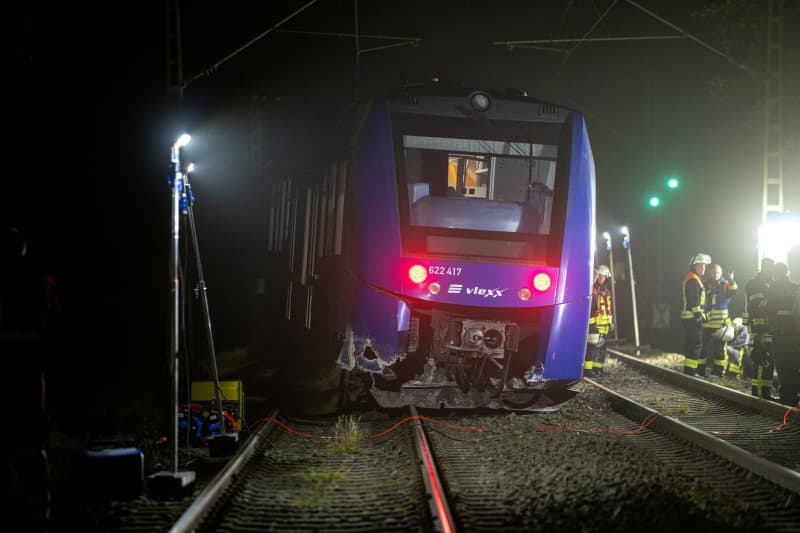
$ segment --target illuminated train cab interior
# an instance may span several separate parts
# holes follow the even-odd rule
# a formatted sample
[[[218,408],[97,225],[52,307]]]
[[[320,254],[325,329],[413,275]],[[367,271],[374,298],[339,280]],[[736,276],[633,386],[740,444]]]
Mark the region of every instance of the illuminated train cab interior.
[[[286,172],[287,178],[273,183],[268,248],[286,291],[280,328],[315,345],[320,358],[335,362],[342,370],[343,404],[371,399],[382,407],[473,408],[541,410],[563,402],[575,394],[571,388],[581,378],[589,315],[595,200],[594,165],[585,121],[579,112],[517,93],[432,86],[398,89],[366,100],[341,115],[314,154],[299,160]]]

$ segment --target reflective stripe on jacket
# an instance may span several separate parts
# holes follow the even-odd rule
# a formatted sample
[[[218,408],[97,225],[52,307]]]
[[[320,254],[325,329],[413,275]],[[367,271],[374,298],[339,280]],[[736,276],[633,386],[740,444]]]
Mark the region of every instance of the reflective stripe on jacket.
[[[712,328],[716,329],[729,324],[729,307],[732,296],[737,293],[738,287],[735,281],[728,282],[724,277],[717,281],[711,280],[707,285],[706,313],[708,320],[704,326],[706,328]]]
[[[705,298],[705,291],[700,276],[695,272],[691,270],[686,276],[683,282],[683,307],[681,313],[681,319],[693,318],[698,313],[704,316]]]
[[[591,314],[589,320],[589,326],[593,325],[597,328],[597,332],[603,334],[608,334],[610,327],[613,322],[611,300],[611,295],[607,283],[600,284],[595,283],[592,290],[592,301]]]

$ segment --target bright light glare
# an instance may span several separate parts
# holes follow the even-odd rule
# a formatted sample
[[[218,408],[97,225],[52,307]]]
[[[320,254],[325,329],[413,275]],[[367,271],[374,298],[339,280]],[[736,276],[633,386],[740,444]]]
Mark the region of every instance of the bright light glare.
[[[185,133],[180,136],[176,142],[176,147],[180,148],[187,145],[190,141],[192,137],[188,134]]]
[[[415,283],[420,283],[424,282],[427,277],[427,270],[423,265],[416,264],[409,268],[408,275],[410,280]]]
[[[603,232],[603,234],[602,235],[605,240],[610,240],[611,236],[610,236],[609,232]]]
[[[674,189],[678,188],[679,184],[679,180],[677,178],[673,177],[668,179],[667,183],[667,187],[670,189]]]
[[[195,167],[194,163],[190,163],[187,168],[187,173],[191,173],[194,171]]]
[[[800,222],[772,222],[760,226],[758,232],[759,245],[761,252],[761,257],[767,257],[772,259],[777,262],[787,263],[790,250],[796,246],[800,246]]]
[[[627,226],[623,226],[621,229],[621,234],[626,237],[630,235],[629,232],[629,230]]]
[[[550,277],[547,273],[541,272],[534,276],[533,281],[533,285],[536,290],[543,292],[549,289],[552,282]]]
[[[649,205],[652,207],[657,207],[659,204],[660,206],[660,199],[656,196],[652,196],[649,200]]]

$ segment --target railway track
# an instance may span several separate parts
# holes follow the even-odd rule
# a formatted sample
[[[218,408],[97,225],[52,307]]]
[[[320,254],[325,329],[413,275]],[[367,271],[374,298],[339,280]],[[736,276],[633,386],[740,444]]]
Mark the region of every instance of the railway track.
[[[797,412],[777,403],[760,399],[710,382],[656,366],[614,350],[609,351],[622,363],[622,367],[602,381],[604,385],[656,411],[711,435],[723,441],[791,471],[782,474],[787,488],[800,492],[800,425]]]
[[[800,430],[795,411],[776,403],[759,399],[725,387],[650,364],[618,351],[609,350],[623,364],[607,373],[601,384],[594,380],[585,380],[607,394],[616,410],[631,419],[644,421],[651,430],[630,437],[662,460],[753,508],[765,509],[762,524],[774,531],[800,531]],[[709,452],[700,456],[689,457],[687,450],[692,448]],[[708,462],[709,453],[715,460]]]
[[[534,531],[552,528],[641,528],[656,523],[655,530],[671,531],[691,516],[709,531],[727,531],[732,519],[710,519],[697,509],[686,509],[686,495],[699,478],[699,500],[738,502],[733,513],[742,513],[741,501],[752,510],[751,523],[762,523],[762,512],[785,502],[769,482],[750,479],[748,471],[731,469],[729,462],[669,436],[647,430],[635,417],[611,409],[596,400],[610,392],[588,393],[586,402],[573,412],[524,415],[457,416],[444,419],[419,418],[413,410],[404,418],[388,420],[385,415],[367,414],[359,422],[360,438],[357,451],[337,452],[335,440],[310,437],[336,434],[334,419],[289,419],[268,421],[177,521],[170,531],[340,530],[349,531]],[[792,510],[772,514],[768,530],[791,531],[800,519]],[[689,464],[688,475],[677,476],[667,472]],[[652,459],[657,454],[662,465]]]
[[[412,410],[404,423],[386,429],[386,417],[367,414],[357,421],[358,434],[346,434],[341,425],[342,419],[288,419],[284,422],[275,417],[264,423],[247,445],[193,503],[170,531],[334,530],[341,531],[453,531],[452,520],[432,452],[418,415]]]
[[[180,502],[154,502],[141,498],[129,506],[124,520],[108,531],[307,531],[318,530],[369,531],[484,531],[625,530],[674,531],[690,524],[709,533],[743,527],[757,531],[800,531],[800,509],[795,471],[733,445],[725,431],[693,427],[689,416],[676,420],[615,389],[612,375],[602,384],[587,380],[579,386],[583,392],[554,412],[521,415],[499,414],[420,417],[415,413],[361,413],[355,433],[340,425],[347,417],[292,418],[270,413],[251,436],[199,494]],[[652,391],[655,398],[667,398],[675,386],[661,383],[665,391],[643,381],[632,389]],[[716,411],[690,402],[698,420]],[[775,405],[765,407],[771,426],[780,420]],[[619,366],[621,381],[633,382],[628,367]]]

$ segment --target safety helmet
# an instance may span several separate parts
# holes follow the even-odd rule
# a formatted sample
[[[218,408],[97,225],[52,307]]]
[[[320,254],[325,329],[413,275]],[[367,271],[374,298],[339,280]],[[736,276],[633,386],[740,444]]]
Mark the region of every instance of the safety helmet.
[[[697,264],[707,264],[705,265],[711,264],[711,258],[708,254],[702,253],[696,253],[692,258],[690,262],[690,266]]]
[[[604,275],[602,276],[610,277],[610,271],[608,267],[604,265],[599,265],[595,270],[595,277],[599,275]]]

